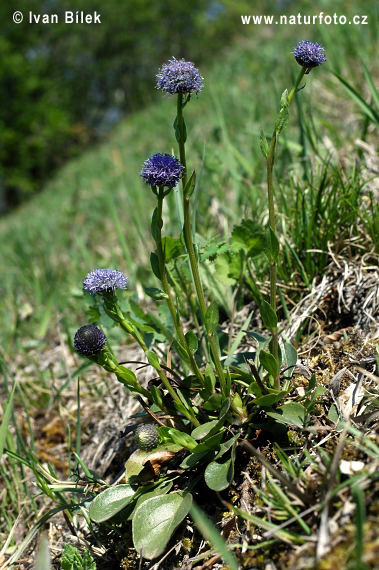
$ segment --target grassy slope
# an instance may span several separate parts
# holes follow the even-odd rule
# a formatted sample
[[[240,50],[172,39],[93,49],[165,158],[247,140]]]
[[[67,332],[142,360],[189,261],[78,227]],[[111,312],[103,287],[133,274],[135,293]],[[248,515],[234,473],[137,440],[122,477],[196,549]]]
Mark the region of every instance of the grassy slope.
[[[24,386],[29,410],[41,410],[42,400],[59,399],[44,362],[62,360],[62,367],[68,358],[68,349],[57,355],[53,350],[54,339],[46,339],[46,344],[52,351],[48,359],[42,343],[48,330],[57,330],[57,316],[69,334],[82,323],[78,314],[82,309],[81,279],[93,267],[117,266],[131,278],[130,289],[135,289],[137,283],[154,283],[147,263],[150,250],[149,221],[154,201],[138,175],[143,159],[155,152],[170,152],[175,143],[171,127],[174,114],[174,101],[157,96],[157,103],[125,121],[105,143],[64,168],[39,196],[12,215],[0,221],[0,278],[0,333],[4,338],[3,347],[14,367],[29,368],[24,384],[32,377],[31,388]],[[191,166],[196,166],[201,174],[198,196],[198,232],[204,234],[228,234],[233,224],[243,217],[265,218],[264,168],[258,145],[259,132],[262,127],[269,136],[279,95],[297,69],[289,54],[296,41],[305,38],[321,40],[327,50],[330,69],[336,69],[367,96],[364,85],[360,85],[359,55],[370,66],[375,50],[373,35],[376,19],[367,6],[371,24],[362,35],[360,28],[324,27],[317,30],[283,27],[275,34],[267,28],[248,28],[239,42],[224,54],[212,70],[201,70],[206,79],[206,90],[188,106],[187,114]],[[291,113],[290,127],[281,140],[281,152],[276,171],[286,205],[286,221],[293,223],[290,238],[297,243],[306,229],[301,216],[297,226],[294,214],[294,194],[312,196],[311,186],[319,183],[322,162],[331,147],[336,150],[335,170],[335,204],[325,217],[325,222],[332,231],[331,238],[339,236],[337,210],[350,210],[348,204],[338,208],[343,189],[356,156],[352,151],[355,139],[362,135],[363,121],[356,108],[325,67],[312,73],[300,98],[305,121],[298,120],[295,110]],[[9,501],[14,511],[7,507],[7,519],[0,531],[6,538],[17,514],[16,504],[20,497],[24,501],[28,494],[19,481],[9,480]],[[302,168],[294,167],[301,152],[301,135],[305,130],[309,135],[305,159],[315,172],[314,177],[304,181]],[[174,200],[166,223],[179,227]],[[27,356],[20,348],[20,342],[24,346],[37,349]],[[349,14],[362,13],[351,4]],[[348,9],[335,7],[337,13],[346,13]],[[359,213],[352,210],[352,225]],[[359,176],[353,188],[360,188]],[[317,148],[312,148],[311,140],[317,141]],[[62,387],[66,395],[66,379]],[[45,409],[41,419],[45,425]],[[312,267],[307,274],[312,278]]]
[[[56,312],[64,315],[69,327],[75,326],[82,277],[93,267],[117,266],[129,275],[133,289],[136,279],[144,283],[152,280],[147,262],[149,251],[149,220],[154,200],[138,176],[144,158],[156,152],[170,152],[175,143],[171,127],[175,112],[173,99],[157,97],[157,103],[125,121],[106,142],[65,167],[38,196],[15,213],[0,221],[1,254],[0,259],[0,291],[3,301],[0,311],[1,330],[6,340],[29,336],[44,337]],[[372,36],[375,23],[374,15],[370,16],[363,36],[358,27],[326,26],[310,30],[303,27],[281,26],[278,34],[266,27],[244,28],[245,35],[234,48],[226,52],[212,70],[202,70],[206,78],[205,92],[189,105],[187,113],[190,165],[202,169],[199,190],[198,228],[200,232],[220,230],[220,219],[225,220],[221,230],[228,233],[232,224],[245,216],[258,216],[265,210],[264,176],[263,165],[257,141],[261,127],[269,135],[278,99],[283,88],[289,86],[289,77],[298,70],[289,53],[297,40],[306,37],[323,41],[328,54],[329,68],[336,69],[362,90],[359,84],[358,52],[368,64],[375,46]],[[357,114],[346,122],[346,110],[357,110],[347,99],[340,85],[329,75],[326,67],[311,74],[302,97],[303,112],[313,119],[305,122],[307,128],[316,125],[313,135],[322,142],[327,137],[334,148],[348,147],[354,139],[361,136],[362,121]],[[299,154],[299,130],[293,113],[291,125],[281,143],[282,153],[276,172],[280,181],[287,182],[289,162]],[[173,202],[170,223],[178,223]],[[326,157],[326,148],[319,142],[318,154]],[[352,5],[351,13],[359,13]],[[352,63],[356,66],[352,77]],[[314,162],[316,154],[309,155]],[[335,103],[343,100],[341,107]]]

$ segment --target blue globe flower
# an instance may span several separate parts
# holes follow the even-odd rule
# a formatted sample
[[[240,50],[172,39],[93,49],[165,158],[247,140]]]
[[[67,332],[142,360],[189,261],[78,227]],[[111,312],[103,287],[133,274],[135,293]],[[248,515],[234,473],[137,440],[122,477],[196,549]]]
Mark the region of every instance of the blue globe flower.
[[[159,187],[165,187],[170,189],[176,186],[183,175],[184,171],[184,168],[176,157],[166,154],[160,154],[158,153],[147,159],[144,164],[141,172],[141,176],[144,180],[146,184],[150,185],[152,188]]]
[[[157,81],[157,88],[169,94],[175,94],[179,93],[184,94],[189,94],[194,93],[199,94],[203,87],[203,78],[194,64],[183,59],[178,60],[174,57],[160,68],[156,77]]]
[[[100,329],[94,325],[85,325],[80,328],[76,333],[74,339],[74,347],[77,352],[82,355],[87,356],[91,356],[95,355],[101,351],[104,347],[106,343],[106,337]]]
[[[324,48],[320,44],[311,42],[305,40],[298,43],[295,48],[293,52],[294,57],[298,64],[308,69],[316,67],[322,64],[326,61],[326,57]]]
[[[93,295],[99,293],[110,292],[114,293],[116,289],[126,289],[128,280],[122,272],[112,269],[97,269],[90,272],[83,281],[83,289]]]

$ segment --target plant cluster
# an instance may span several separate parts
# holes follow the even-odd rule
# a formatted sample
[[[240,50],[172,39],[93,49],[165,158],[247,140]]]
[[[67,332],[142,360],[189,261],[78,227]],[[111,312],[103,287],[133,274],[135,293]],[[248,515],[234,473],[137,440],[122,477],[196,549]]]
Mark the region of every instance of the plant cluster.
[[[305,426],[319,391],[312,378],[302,402],[289,401],[292,374],[297,358],[296,350],[287,340],[279,336],[277,310],[277,266],[280,246],[276,231],[273,171],[277,141],[288,120],[289,107],[305,75],[325,61],[325,52],[319,44],[303,41],[296,46],[293,54],[301,69],[292,90],[283,92],[273,133],[269,141],[262,132],[260,143],[267,166],[269,221],[265,235],[256,235],[254,253],[257,248],[267,255],[270,278],[270,296],[267,300],[259,293],[259,308],[264,330],[258,333],[243,327],[224,358],[218,305],[209,292],[204,290],[201,272],[201,260],[194,230],[192,197],[196,188],[196,174],[188,165],[186,153],[187,128],[184,116],[187,105],[203,89],[203,79],[193,63],[173,58],[157,73],[157,89],[176,97],[176,116],[173,124],[179,158],[165,153],[154,154],[143,163],[141,177],[156,196],[156,206],[152,216],[151,231],[156,247],[150,257],[152,269],[161,287],[145,291],[156,302],[156,310],[146,313],[134,303],[121,301],[118,293],[126,288],[128,281],[122,271],[111,269],[95,269],[83,281],[84,290],[94,297],[95,305],[91,310],[97,324],[106,316],[139,344],[154,378],[147,387],[141,384],[136,373],[118,361],[101,328],[93,324],[83,326],[76,333],[74,343],[76,351],[111,372],[132,393],[139,398],[149,422],[137,428],[135,438],[138,448],[125,463],[125,484],[110,486],[97,495],[89,505],[89,517],[96,523],[132,520],[134,545],[144,558],[151,559],[162,553],[175,529],[190,511],[195,521],[199,516],[191,495],[202,477],[212,491],[223,491],[233,482],[237,447],[245,443],[254,428],[269,429],[269,424]],[[175,191],[183,225],[179,237],[164,236],[164,199]],[[245,333],[256,342],[256,352],[236,353]],[[180,457],[180,477],[164,474],[163,465]],[[167,344],[162,356],[157,345],[163,341]],[[169,318],[163,318],[164,306]]]

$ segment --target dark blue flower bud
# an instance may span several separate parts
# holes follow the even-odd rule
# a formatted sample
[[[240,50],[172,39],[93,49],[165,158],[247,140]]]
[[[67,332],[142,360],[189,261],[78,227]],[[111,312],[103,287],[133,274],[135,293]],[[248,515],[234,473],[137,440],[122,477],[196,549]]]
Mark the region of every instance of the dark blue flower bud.
[[[98,354],[104,347],[106,343],[106,337],[100,329],[94,325],[85,325],[80,328],[76,333],[74,339],[74,347],[77,352],[82,355],[87,356],[92,356]]]

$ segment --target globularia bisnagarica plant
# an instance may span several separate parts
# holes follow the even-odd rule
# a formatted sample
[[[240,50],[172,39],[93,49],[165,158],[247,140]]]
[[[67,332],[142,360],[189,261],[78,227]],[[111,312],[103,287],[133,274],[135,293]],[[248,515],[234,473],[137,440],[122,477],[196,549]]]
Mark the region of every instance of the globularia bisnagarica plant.
[[[278,139],[287,122],[290,105],[305,75],[325,61],[324,49],[318,44],[302,40],[292,54],[301,68],[292,90],[283,92],[271,140],[261,135],[261,148],[267,164],[267,182],[269,221],[262,247],[269,261],[270,291],[269,301],[262,298],[259,309],[266,332],[246,331],[256,344],[256,352],[234,354],[237,347],[235,342],[227,355],[221,353],[219,340],[219,310],[211,292],[203,289],[200,267],[200,258],[193,229],[192,197],[196,184],[196,174],[188,165],[186,154],[187,130],[184,115],[187,104],[203,89],[203,79],[193,63],[173,58],[157,73],[157,88],[176,97],[175,137],[178,145],[178,158],[168,154],[154,154],[144,162],[141,175],[156,197],[156,206],[152,215],[151,230],[156,250],[150,255],[152,269],[160,284],[160,288],[146,290],[156,303],[156,310],[146,312],[130,301],[119,301],[119,292],[127,288],[127,277],[116,269],[95,269],[84,280],[84,290],[95,297],[98,322],[104,313],[139,344],[155,379],[146,387],[140,383],[136,374],[118,362],[102,330],[94,324],[85,325],[77,331],[74,341],[75,350],[111,372],[131,392],[136,394],[146,414],[144,422],[135,432],[136,449],[125,463],[125,483],[107,487],[94,497],[89,506],[89,516],[95,523],[132,521],[133,539],[136,550],[149,560],[163,552],[173,532],[188,513],[196,520],[198,510],[192,506],[192,495],[201,477],[212,491],[223,491],[233,482],[237,446],[245,444],[252,430],[260,428],[272,433],[286,425],[305,426],[314,398],[315,382],[311,382],[302,402],[285,402],[291,388],[291,374],[297,358],[296,349],[285,339],[278,338],[276,268],[279,252],[279,242],[276,231],[273,171]],[[163,210],[165,199],[180,184],[182,234],[176,238],[164,236]],[[164,362],[156,341],[166,341],[166,354],[170,353],[170,360]],[[171,475],[160,468],[169,461],[178,468]],[[169,314],[165,321],[160,305],[166,303]],[[303,502],[305,496],[288,483]],[[264,459],[250,444],[249,451]]]

